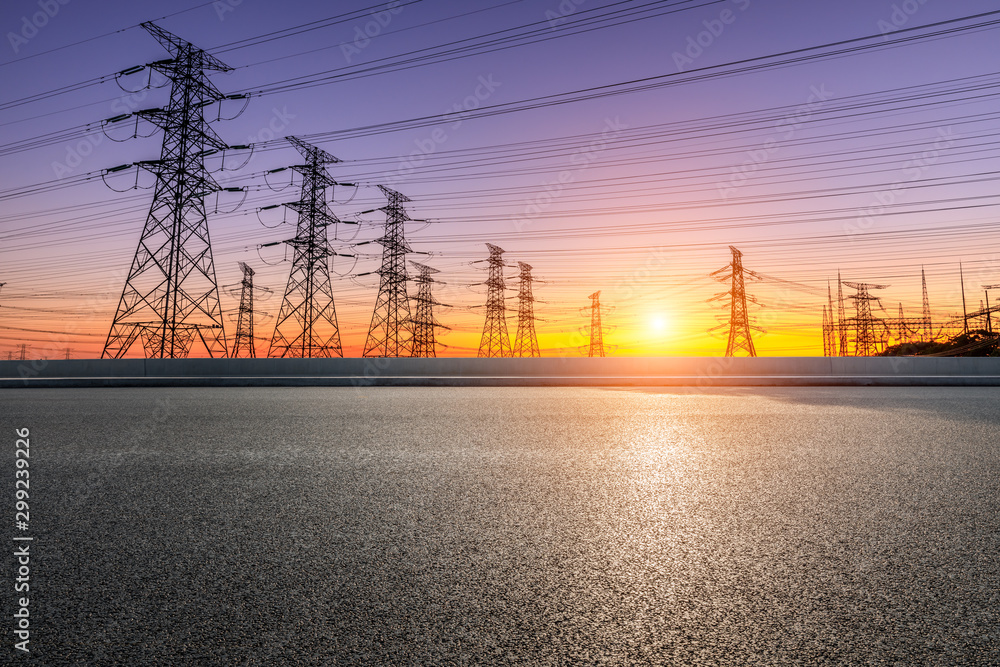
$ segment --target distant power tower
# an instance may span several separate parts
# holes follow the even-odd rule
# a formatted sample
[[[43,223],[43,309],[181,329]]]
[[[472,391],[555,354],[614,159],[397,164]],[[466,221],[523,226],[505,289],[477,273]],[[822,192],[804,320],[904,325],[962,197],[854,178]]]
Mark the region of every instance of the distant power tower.
[[[855,301],[856,315],[854,320],[855,330],[855,356],[872,356],[878,353],[882,340],[881,335],[876,333],[876,320],[871,313],[871,301],[881,303],[879,297],[873,296],[868,291],[875,289],[884,289],[890,286],[885,285],[851,282],[846,281],[842,283],[858,292],[848,297]]]
[[[721,326],[728,326],[728,340],[725,356],[730,357],[736,356],[737,350],[743,350],[751,357],[757,357],[750,330],[755,328],[750,325],[747,307],[747,301],[756,302],[753,296],[745,294],[745,275],[755,278],[759,278],[758,274],[743,267],[742,260],[742,253],[733,246],[729,246],[732,253],[732,260],[728,265],[714,272],[709,276],[721,282],[730,281],[730,290],[714,295],[713,299],[730,296],[730,314],[728,322]]]
[[[412,357],[436,358],[435,328],[448,328],[435,320],[433,313],[433,305],[442,306],[446,305],[434,300],[432,293],[432,285],[436,282],[432,275],[440,271],[423,264],[411,261],[412,265],[419,271],[415,281],[418,285],[418,292],[414,300],[416,304],[416,313],[410,322],[413,328],[412,349]]]
[[[933,333],[928,293],[925,273],[922,266],[921,273],[922,280],[923,318],[923,332],[922,336],[924,341],[932,341],[935,337]]]
[[[839,356],[849,356],[849,343],[848,330],[846,318],[846,310],[840,271],[838,269],[838,321],[836,326],[838,333],[838,340]]]
[[[832,298],[832,289],[828,280],[828,303],[824,306],[823,323],[823,334],[824,356],[838,356],[836,335],[837,327]]]
[[[255,295],[261,292],[270,294],[271,290],[254,285],[253,278],[256,272],[244,262],[238,262],[239,266],[243,274],[243,278],[240,284],[240,303],[237,318],[237,329],[231,357],[236,358],[256,358],[255,339],[255,315],[264,313],[258,313],[255,309]]]
[[[588,357],[606,357],[603,341],[603,329],[601,317],[600,290],[588,296],[592,300],[591,307],[590,344],[589,346]]]
[[[410,357],[412,352],[412,340],[407,329],[410,321],[409,301],[407,296],[406,285],[408,278],[405,264],[406,254],[412,252],[404,237],[404,224],[409,218],[402,203],[409,202],[409,198],[380,184],[380,189],[387,198],[387,204],[380,209],[386,213],[385,231],[377,241],[383,246],[382,264],[378,272],[380,276],[380,286],[363,354],[366,357]]]
[[[823,356],[836,356],[836,345],[834,341],[834,330],[831,321],[831,315],[827,305],[823,305],[822,315]]]
[[[518,298],[519,302],[518,323],[512,355],[518,357],[541,357],[534,324],[535,318],[533,309],[534,299],[532,292],[532,285],[533,279],[531,273],[532,267],[524,262],[518,262],[520,270],[519,278],[520,282]]]
[[[268,357],[323,358],[343,357],[331,282],[328,258],[335,253],[328,240],[327,228],[340,222],[329,209],[325,197],[326,189],[336,184],[326,171],[325,165],[337,163],[338,159],[325,151],[295,137],[287,137],[305,159],[305,164],[291,166],[303,177],[299,201],[284,204],[299,213],[295,238],[284,242],[293,248],[293,263],[270,345]]]
[[[205,107],[226,98],[207,78],[207,71],[228,72],[232,69],[209,54],[148,21],[142,25],[173,57],[147,65],[172,81],[170,101],[165,108],[139,111],[134,114],[159,126],[164,131],[160,160],[135,163],[156,175],[154,198],[101,357],[122,358],[137,339],[141,340],[147,358],[179,358],[188,356],[194,339],[199,339],[210,357],[225,357],[228,351],[209,235],[204,197],[221,189],[206,169],[204,156],[228,147],[211,129],[205,117]]]
[[[478,353],[478,357],[511,357],[512,353],[506,321],[505,296],[504,262],[502,258],[503,249],[492,244],[486,243],[490,253],[489,260],[489,271],[486,283],[488,287],[486,309],[486,317]]]
[[[19,355],[19,360],[25,361],[27,356],[27,345],[22,343],[18,345]]]

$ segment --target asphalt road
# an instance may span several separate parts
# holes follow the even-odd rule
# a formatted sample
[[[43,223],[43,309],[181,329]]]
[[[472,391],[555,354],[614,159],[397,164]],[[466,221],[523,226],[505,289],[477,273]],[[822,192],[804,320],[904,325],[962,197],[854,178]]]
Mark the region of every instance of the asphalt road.
[[[439,388],[328,388],[0,390],[0,421],[6,441],[0,481],[8,519],[14,516],[15,428],[30,428],[30,529],[5,531],[2,652],[15,664],[644,664],[689,665],[1000,664],[1000,388],[840,388],[665,390],[443,387]],[[14,650],[14,535],[31,535],[30,657]]]

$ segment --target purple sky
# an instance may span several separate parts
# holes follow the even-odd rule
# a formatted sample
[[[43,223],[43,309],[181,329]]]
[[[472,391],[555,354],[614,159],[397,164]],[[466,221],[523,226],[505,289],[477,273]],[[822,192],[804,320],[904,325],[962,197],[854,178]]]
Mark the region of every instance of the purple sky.
[[[976,288],[984,282],[998,283],[996,94],[1000,82],[996,27],[915,40],[909,44],[484,118],[444,119],[434,125],[355,138],[320,137],[316,142],[345,162],[330,168],[335,178],[364,186],[336,189],[334,210],[344,218],[382,203],[373,185],[389,181],[413,199],[411,216],[435,220],[430,226],[413,223],[408,231],[414,249],[436,254],[415,257],[442,270],[440,299],[456,307],[440,316],[456,328],[449,336],[457,351],[479,340],[485,241],[504,246],[511,261],[525,260],[548,282],[537,287],[548,350],[570,354],[579,311],[596,288],[613,307],[622,353],[710,353],[723,344],[699,333],[716,323],[717,308],[704,302],[719,285],[705,278],[729,260],[729,244],[743,248],[747,267],[812,287],[813,291],[762,282],[757,288],[771,332],[757,344],[762,354],[817,354],[822,297],[817,291],[841,269],[845,279],[884,282],[894,286],[884,294],[891,317],[898,302],[915,315],[920,306],[920,265],[926,266],[936,315],[942,319],[961,311],[957,260],[971,269]],[[171,3],[170,11],[181,12],[157,24],[217,56],[236,71],[211,77],[223,92],[257,91],[274,83],[331,70],[344,74],[411,52],[536,22],[542,42],[253,98],[239,119],[213,124],[230,144],[261,143],[275,136],[316,134],[445,113],[456,105],[497,105],[686,71],[886,32],[886,41],[903,33],[893,31],[997,10],[995,1],[386,2],[345,22],[240,48],[225,46],[246,39],[366,8],[366,3],[260,2]],[[148,208],[149,191],[114,193],[100,181],[0,201],[0,303],[26,309],[17,313],[17,328],[59,331],[57,319],[77,316],[92,324],[64,335],[67,346],[86,351],[103,341]],[[168,56],[137,23],[170,13],[162,3],[10,0],[0,9],[4,101],[53,91]],[[265,182],[249,175],[297,162],[293,149],[270,144],[226,183],[255,186],[238,213],[210,218],[220,284],[238,282],[237,261],[248,261],[259,270],[258,281],[281,293],[289,268],[279,249],[257,250],[257,245],[290,236],[290,227],[267,229],[259,223],[254,209],[294,198],[295,187],[278,193],[259,189]],[[113,80],[0,111],[0,144],[4,145],[114,117],[124,109],[160,106],[168,90],[123,94]],[[160,135],[118,143],[74,136],[0,158],[3,192],[159,156]],[[345,348],[361,344],[374,301],[373,277],[338,279],[336,290]],[[561,25],[545,22],[563,10],[570,21],[619,9],[638,20],[557,39]],[[336,273],[373,271],[378,265],[378,245],[358,246],[358,262],[337,259]],[[604,134],[609,140],[584,157],[559,137]],[[0,328],[0,353],[23,339],[40,342],[52,337]],[[368,214],[361,229],[344,228],[358,242],[376,237],[381,218]],[[35,299],[94,293],[85,310]],[[887,196],[900,214],[865,218],[861,212]],[[434,152],[401,179],[399,169],[413,150]],[[573,181],[552,199],[545,195],[563,172]],[[755,112],[780,107],[753,127],[739,124]],[[693,131],[716,115],[737,114],[710,130]],[[658,316],[671,321],[664,333],[649,326]],[[280,210],[260,213],[268,225],[280,221]],[[963,76],[972,78],[965,93],[953,88]]]

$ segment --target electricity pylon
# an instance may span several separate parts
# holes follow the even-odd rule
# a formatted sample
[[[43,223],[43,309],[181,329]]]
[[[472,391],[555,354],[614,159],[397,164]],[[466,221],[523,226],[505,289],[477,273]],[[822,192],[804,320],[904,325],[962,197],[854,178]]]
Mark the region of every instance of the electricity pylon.
[[[897,341],[900,345],[904,340],[908,338],[911,332],[905,320],[903,308],[901,302],[899,302],[898,307]]]
[[[839,335],[838,339],[839,345],[839,356],[849,356],[849,342],[845,303],[843,295],[843,291],[840,271],[838,269],[838,321],[837,328]]]
[[[411,357],[412,341],[408,330],[410,315],[406,286],[408,278],[405,264],[406,254],[412,252],[404,237],[404,222],[410,219],[401,204],[411,201],[408,197],[379,184],[380,189],[387,198],[387,204],[380,209],[386,213],[385,231],[376,242],[383,246],[382,265],[377,272],[380,276],[380,287],[372,317],[363,355],[367,357]]]
[[[598,291],[588,296],[592,300],[591,307],[590,344],[589,346],[588,357],[606,357],[603,341],[603,330],[601,318],[601,306],[599,298],[601,292]]]
[[[826,307],[828,319],[829,333],[828,331],[829,342],[824,338],[824,343],[827,350],[824,356],[838,356],[838,348],[837,333],[838,329],[833,306],[832,289],[828,280],[828,302]]]
[[[923,339],[926,341],[932,341],[935,337],[933,333],[928,293],[925,273],[922,266],[921,273],[922,278],[923,320],[922,324],[923,328]]]
[[[298,212],[296,237],[284,242],[293,248],[293,263],[268,352],[268,357],[326,358],[343,356],[331,282],[328,258],[336,254],[328,241],[327,230],[341,221],[329,210],[325,197],[326,189],[335,185],[336,181],[326,172],[325,165],[337,163],[339,159],[321,149],[295,137],[287,137],[305,159],[305,164],[291,166],[302,176],[300,200],[283,205]]]
[[[253,278],[255,272],[250,266],[243,262],[238,262],[239,266],[243,274],[243,278],[240,284],[240,303],[237,318],[237,329],[231,357],[236,358],[256,358],[255,341],[255,315],[259,314],[255,309],[254,302],[256,294],[262,291],[270,294],[271,290],[254,285]]]
[[[830,323],[830,316],[827,305],[823,305],[822,316],[823,353],[824,356],[835,356],[835,351],[830,348],[835,347],[833,343],[833,329]]]
[[[518,299],[519,303],[518,316],[518,322],[512,356],[521,357],[540,357],[540,351],[534,324],[535,318],[533,310],[533,304],[535,300],[532,293],[532,285],[533,279],[531,273],[532,267],[524,262],[517,262],[520,269],[519,279],[520,281]]]
[[[854,321],[856,334],[855,339],[855,356],[872,356],[880,351],[881,338],[876,336],[875,329],[876,319],[872,316],[871,307],[871,301],[877,301],[881,307],[880,297],[870,295],[869,290],[876,289],[886,289],[888,285],[861,283],[844,281],[843,284],[853,289],[857,290],[857,294],[848,296],[855,301],[856,315]]]
[[[415,315],[410,321],[413,328],[412,349],[412,356],[432,358],[436,356],[435,328],[449,328],[436,321],[433,315],[433,305],[443,306],[447,305],[433,300],[432,285],[436,282],[432,275],[440,271],[423,264],[411,261],[412,265],[419,271],[415,281],[418,285],[418,291],[414,301],[416,302]]]
[[[200,339],[210,357],[225,357],[228,351],[210,241],[204,197],[221,188],[210,175],[203,161],[206,155],[228,147],[211,129],[205,117],[205,107],[226,98],[208,79],[206,71],[227,72],[232,69],[208,53],[147,21],[141,25],[171,54],[171,58],[146,65],[171,80],[170,100],[166,108],[138,111],[134,115],[154,123],[164,131],[160,160],[135,163],[155,175],[154,198],[101,357],[122,358],[136,340],[141,340],[147,358],[179,358],[188,356],[195,338]]]
[[[757,303],[756,299],[745,292],[745,275],[760,279],[758,274],[743,267],[741,252],[733,246],[729,246],[732,254],[732,261],[727,265],[709,275],[720,282],[731,281],[730,289],[714,296],[712,300],[727,296],[730,296],[730,314],[728,322],[720,326],[729,328],[727,347],[724,356],[733,357],[738,350],[743,350],[751,357],[757,357],[751,334],[752,329],[761,330],[750,325],[746,301]]]
[[[490,253],[489,260],[489,271],[486,283],[488,288],[486,308],[486,317],[478,353],[478,357],[512,357],[512,351],[506,322],[504,264],[502,257],[504,250],[496,245],[486,243]]]

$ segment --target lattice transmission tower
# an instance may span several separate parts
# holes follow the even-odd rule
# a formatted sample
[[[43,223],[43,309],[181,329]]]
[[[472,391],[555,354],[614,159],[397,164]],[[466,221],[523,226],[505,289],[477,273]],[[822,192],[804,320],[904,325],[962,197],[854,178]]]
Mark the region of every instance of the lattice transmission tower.
[[[540,350],[535,329],[534,302],[532,288],[533,278],[531,274],[532,267],[524,262],[518,262],[520,272],[519,276],[518,311],[518,322],[512,356],[519,357],[541,357]]]
[[[434,318],[433,306],[447,306],[433,299],[432,286],[436,282],[433,276],[438,270],[420,263],[410,261],[419,273],[414,280],[418,286],[417,294],[414,300],[416,305],[414,317],[410,321],[412,328],[412,357],[436,358],[436,347],[435,328],[449,329]]]
[[[148,21],[141,25],[171,54],[171,58],[146,65],[171,81],[170,101],[165,108],[138,111],[134,115],[160,127],[164,132],[160,160],[134,163],[155,175],[154,198],[101,357],[122,358],[137,340],[141,341],[147,358],[186,358],[195,339],[199,339],[210,357],[225,357],[228,351],[207,222],[205,195],[221,189],[206,169],[204,156],[229,147],[211,129],[204,113],[207,105],[235,97],[222,94],[210,81],[206,72],[229,72],[231,68],[209,54]]]
[[[600,290],[588,296],[591,300],[591,307],[590,342],[589,346],[588,357],[606,357],[603,339],[603,328],[601,315]]]
[[[486,317],[478,353],[478,357],[511,357],[512,353],[506,321],[504,263],[502,256],[505,250],[495,245],[487,243],[489,251],[487,288]]]
[[[922,284],[922,295],[923,319],[922,323],[923,331],[923,340],[928,341],[932,341],[935,337],[933,332],[929,299],[925,274],[923,266],[921,270]]]
[[[836,356],[833,327],[831,323],[830,313],[827,305],[823,305],[822,318],[823,352],[823,356]]]
[[[876,333],[876,324],[884,324],[881,319],[874,318],[871,309],[871,302],[876,301],[881,308],[881,302],[879,298],[870,294],[869,290],[878,289],[887,289],[888,285],[861,283],[844,281],[843,284],[857,291],[857,293],[848,297],[855,301],[856,315],[853,322],[855,330],[855,349],[854,356],[872,356],[879,353],[882,342],[882,336]]]
[[[839,356],[849,356],[849,336],[845,302],[843,294],[843,285],[840,272],[838,269],[838,318],[836,327],[838,335],[838,344]]]
[[[377,272],[380,276],[380,286],[364,350],[364,357],[410,357],[412,352],[412,338],[409,329],[410,313],[406,285],[408,279],[406,267],[406,254],[412,252],[404,237],[404,223],[410,219],[402,206],[410,198],[379,184],[380,189],[387,198],[387,204],[380,209],[386,213],[385,229],[382,237],[375,241],[383,246],[382,265]]]
[[[255,310],[255,298],[257,294],[263,292],[270,295],[271,290],[255,285],[253,279],[255,272],[251,267],[244,262],[238,262],[243,275],[240,285],[240,303],[237,315],[237,328],[231,356],[235,358],[256,358],[255,315],[267,315]]]
[[[829,321],[829,340],[826,344],[828,351],[827,356],[837,356],[843,352],[838,350],[838,331],[839,329],[833,304],[832,289],[828,280],[828,298],[827,309]]]
[[[737,351],[742,350],[752,357],[757,356],[751,334],[752,330],[760,331],[760,329],[751,325],[747,308],[747,301],[757,303],[756,299],[745,291],[745,277],[760,278],[758,274],[743,267],[742,252],[733,246],[729,246],[732,254],[732,261],[727,265],[709,275],[721,282],[730,282],[730,289],[711,298],[718,299],[726,296],[730,296],[730,313],[728,322],[716,328],[728,327],[728,340],[725,356],[730,357],[736,356]]]
[[[330,275],[329,257],[336,255],[328,240],[328,228],[340,222],[327,205],[326,190],[338,183],[327,173],[325,166],[341,161],[327,152],[296,137],[287,137],[305,159],[305,164],[291,166],[302,178],[301,193],[298,201],[283,205],[299,213],[295,238],[285,241],[293,250],[292,266],[268,352],[268,357],[318,358],[343,357]]]

